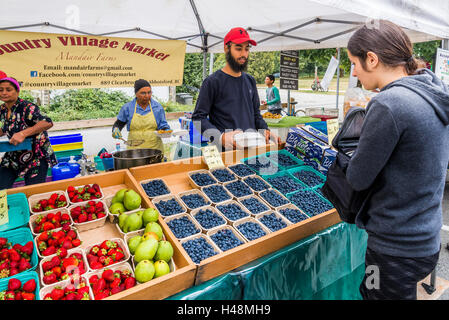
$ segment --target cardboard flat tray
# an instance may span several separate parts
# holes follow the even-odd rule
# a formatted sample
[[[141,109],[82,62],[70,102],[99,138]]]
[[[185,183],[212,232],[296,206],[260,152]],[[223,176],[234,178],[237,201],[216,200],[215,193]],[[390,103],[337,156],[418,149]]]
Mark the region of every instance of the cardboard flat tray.
[[[197,266],[197,270],[195,280],[195,285],[199,284],[223,274],[263,256],[271,253],[331,226],[341,221],[335,209],[333,209],[298,223],[290,225],[280,230],[268,234],[258,239],[249,242],[227,251],[208,258],[202,261]],[[169,186],[173,194],[187,191],[193,189],[189,182],[188,172],[196,170],[208,169],[206,164],[201,157],[193,157],[195,158],[182,159],[175,161],[131,168],[129,169],[132,175],[138,182],[142,180],[162,177]],[[249,157],[284,148],[284,143],[278,146],[270,145],[253,149],[238,150],[225,152],[221,153],[223,162],[226,166],[237,163],[240,163],[240,159]],[[162,222],[164,230],[168,230],[167,235],[172,238],[175,237],[164,222]],[[147,202],[149,206],[155,207],[146,196],[143,201]],[[189,263],[193,263],[189,256]]]
[[[174,249],[173,259],[176,267],[175,271],[161,277],[153,279],[143,284],[139,284],[132,288],[121,292],[106,299],[113,300],[125,299],[136,300],[141,300],[163,299],[186,289],[194,285],[196,267],[177,239],[173,235],[169,230],[167,225],[163,222],[163,218],[161,215],[158,220],[162,227],[167,240],[170,241]],[[152,204],[141,187],[127,169],[63,180],[10,189],[7,190],[8,194],[23,193],[28,197],[35,194],[54,191],[55,190],[66,190],[69,185],[76,186],[86,184],[98,183],[102,189],[106,197],[113,195],[122,188],[132,189],[138,192],[142,198],[142,208],[148,208]],[[80,247],[84,249],[103,240],[124,237],[117,229],[114,223],[107,220],[102,227],[79,232],[82,243]]]

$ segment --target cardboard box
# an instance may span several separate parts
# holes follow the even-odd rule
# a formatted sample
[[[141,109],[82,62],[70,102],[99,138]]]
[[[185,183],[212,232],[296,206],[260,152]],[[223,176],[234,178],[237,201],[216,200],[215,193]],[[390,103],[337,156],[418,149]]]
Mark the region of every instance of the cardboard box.
[[[292,127],[289,131],[287,137],[286,142],[286,146],[290,146],[294,147],[299,151],[309,158],[317,158],[321,162],[322,159],[326,150],[331,148],[330,146],[306,131],[299,128]]]
[[[163,299],[193,286],[195,279],[196,267],[177,239],[173,237],[165,223],[163,223],[163,217],[159,216],[159,223],[162,227],[164,234],[168,241],[172,244],[174,251],[173,259],[176,266],[175,271],[165,275],[116,294],[105,300],[116,300],[123,299],[140,300]],[[10,189],[6,190],[8,194],[13,194],[21,192],[29,197],[35,194],[39,194],[56,190],[66,190],[69,185],[76,186],[95,183],[99,184],[106,197],[113,195],[122,188],[132,189],[142,196],[142,208],[147,208],[152,206],[143,189],[138,183],[127,169],[74,178]],[[86,249],[91,245],[107,239],[120,238],[124,236],[118,232],[114,222],[107,220],[103,226],[98,228],[79,232],[80,238],[82,241],[81,248]]]
[[[314,136],[322,141],[327,144],[329,143],[328,140],[328,136],[319,130],[310,125],[306,125],[299,128]]]

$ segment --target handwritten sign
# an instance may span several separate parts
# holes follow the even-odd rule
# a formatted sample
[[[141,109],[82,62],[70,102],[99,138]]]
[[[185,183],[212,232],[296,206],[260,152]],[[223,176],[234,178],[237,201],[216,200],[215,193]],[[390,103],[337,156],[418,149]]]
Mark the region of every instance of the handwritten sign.
[[[326,121],[327,125],[327,129],[328,141],[329,145],[331,145],[332,141],[337,133],[339,129],[338,119],[330,119]]]
[[[8,223],[9,221],[8,210],[7,199],[7,195],[6,190],[0,190],[0,225],[3,225]]]
[[[225,166],[222,160],[221,155],[217,148],[217,146],[213,145],[209,146],[203,147],[201,149],[205,161],[208,166],[209,170],[215,169],[217,168],[221,168],[225,167]]]

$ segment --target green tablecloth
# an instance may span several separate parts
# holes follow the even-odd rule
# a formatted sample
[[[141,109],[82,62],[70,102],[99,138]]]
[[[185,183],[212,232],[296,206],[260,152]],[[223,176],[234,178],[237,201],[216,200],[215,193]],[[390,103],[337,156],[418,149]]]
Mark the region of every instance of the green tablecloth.
[[[359,286],[365,272],[364,260],[367,238],[366,232],[359,229],[354,225],[347,224],[342,222],[288,246],[278,251],[263,257],[225,274],[201,284],[190,288],[168,298],[176,300],[242,300],[261,299],[266,300],[285,299],[298,300],[341,299],[345,300],[360,299]]]

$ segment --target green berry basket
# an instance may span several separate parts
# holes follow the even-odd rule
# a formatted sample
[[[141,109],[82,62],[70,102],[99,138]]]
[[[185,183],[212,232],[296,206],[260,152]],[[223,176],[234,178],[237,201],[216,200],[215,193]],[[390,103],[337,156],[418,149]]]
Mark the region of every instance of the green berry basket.
[[[37,249],[30,229],[28,227],[24,228],[20,228],[3,232],[0,232],[0,237],[7,238],[8,242],[10,242],[12,246],[17,243],[24,245],[31,240],[33,243],[33,251],[31,256],[30,265],[31,263],[31,268],[21,272],[19,274],[35,271],[38,265],[38,258]],[[4,281],[8,282],[10,278],[18,275],[18,274],[13,276],[0,279],[0,283]]]
[[[287,170],[288,173],[295,179],[307,186],[307,188],[317,189],[323,187],[324,184],[326,180],[326,176],[325,176],[321,173],[313,168],[309,166],[303,165],[305,166],[302,166]],[[302,171],[307,171],[312,172],[322,180],[322,183],[311,186],[304,182],[294,175],[294,174]]]
[[[22,284],[22,286],[28,281],[32,279],[34,279],[36,283],[36,288],[34,292],[35,296],[35,300],[40,300],[39,293],[40,290],[39,277],[36,271],[31,271],[29,272],[23,272],[6,279],[0,279],[0,292],[5,291],[7,290],[8,286],[9,279],[14,278],[19,280]]]
[[[283,150],[275,151],[271,151],[264,154],[272,163],[277,165],[278,166],[280,171],[284,171],[290,169],[295,168],[299,166],[303,166],[304,162],[300,159],[296,157],[286,150],[282,149]],[[279,155],[284,155],[291,159],[295,164],[294,164],[287,166],[281,165],[279,159]]]

